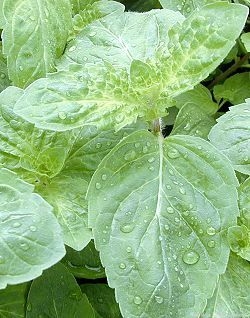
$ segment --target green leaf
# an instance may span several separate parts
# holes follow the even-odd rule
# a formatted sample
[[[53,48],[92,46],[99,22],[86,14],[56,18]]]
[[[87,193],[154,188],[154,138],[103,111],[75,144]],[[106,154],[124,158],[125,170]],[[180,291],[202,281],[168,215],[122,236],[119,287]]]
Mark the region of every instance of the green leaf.
[[[173,129],[170,135],[190,135],[200,137],[206,139],[208,138],[208,135],[211,129],[214,125],[216,123],[214,119],[206,113],[203,109],[199,107],[195,104],[187,101],[187,103],[183,105],[178,114],[175,121]]]
[[[8,77],[8,73],[6,61],[3,56],[2,51],[2,46],[0,41],[0,92],[4,90],[4,89],[10,85],[10,82]]]
[[[71,7],[68,0],[55,0],[52,2],[49,0],[39,0],[34,2],[33,0],[4,0],[3,5],[3,11],[6,21],[3,32],[3,45],[4,53],[7,58],[9,76],[15,85],[21,87],[25,87],[38,78],[46,76],[47,73],[55,70],[55,59],[61,56],[64,50],[69,32],[72,26]]]
[[[235,105],[237,104],[244,103],[246,99],[250,97],[249,87],[250,77],[250,72],[246,72],[242,73],[238,73],[226,79],[224,83],[220,85],[216,85],[213,90],[214,94],[215,97],[218,102],[222,98],[229,101],[233,104]]]
[[[239,196],[239,205],[241,217],[240,216],[241,223],[246,225],[249,230],[250,228],[250,177],[249,177],[241,184],[238,190]]]
[[[201,111],[205,112],[209,115],[212,115],[216,113],[218,109],[218,107],[217,103],[213,102],[212,96],[209,90],[204,86],[200,84],[199,83],[196,87],[191,90],[181,94],[176,97],[175,96],[176,107],[180,109],[186,104],[191,103],[197,106]]]
[[[74,16],[73,21],[73,27],[74,31],[72,33],[71,37],[73,38],[86,26],[94,21],[104,17],[108,19],[109,19],[111,14],[116,14],[125,12],[124,11],[124,6],[118,2],[102,0],[103,1],[95,1],[94,3],[88,4],[82,9],[81,9],[75,13],[78,13]],[[71,50],[73,49],[74,52],[74,47],[71,46]],[[89,1],[92,2],[94,1]]]
[[[48,270],[44,272],[42,276],[33,281],[28,297],[26,318],[49,317],[58,317],[62,318],[77,317],[95,318],[93,309],[86,296],[82,294],[80,288],[72,275],[63,265],[59,263]]]
[[[250,99],[246,99],[246,103],[231,107],[229,112],[217,119],[217,123],[212,129],[209,135],[209,138],[211,142],[229,158],[233,165],[234,169],[245,174],[250,175]]]
[[[243,33],[241,36],[241,40],[243,43],[248,53],[249,51],[250,53],[250,32],[246,33]]]
[[[250,273],[250,267],[248,262],[244,260],[232,253],[231,254],[226,272],[220,278],[217,289],[213,297],[209,300],[205,312],[200,316],[203,318],[218,318],[216,317],[225,318],[248,317],[250,309],[250,289],[249,285]]]
[[[5,24],[5,19],[3,13],[3,0],[0,4],[0,29],[4,29],[3,28]]]
[[[6,318],[21,317],[25,317],[25,307],[28,291],[30,284],[24,283],[26,284],[22,284],[11,286],[6,287],[4,290],[0,290],[0,317]]]
[[[181,24],[176,24],[169,32],[169,48],[170,56],[163,55],[157,60],[156,67],[159,71],[162,77],[163,87],[163,93],[168,96],[173,98],[186,91],[191,89],[210,74],[223,60],[233,47],[245,24],[248,13],[248,8],[244,6],[236,4],[230,4],[223,2],[218,2],[201,8],[196,10]]]
[[[0,289],[5,288],[7,284],[16,284],[30,280],[40,275],[43,270],[51,266],[60,260],[64,256],[65,251],[62,239],[61,230],[52,212],[51,206],[37,194],[32,193],[34,189],[33,186],[21,180],[11,171],[2,168],[0,169],[1,191],[0,203],[1,207],[0,224],[1,224],[0,233]]]
[[[86,294],[92,306],[100,316],[102,318],[120,318],[122,317],[120,313],[119,307],[115,299],[114,291],[107,285],[105,284],[82,284],[80,287],[82,291],[82,292]]]
[[[114,68],[125,68],[129,71],[131,64],[133,60],[139,60],[145,62],[149,58],[153,58],[158,51],[163,49],[167,51],[167,46],[169,39],[167,34],[170,28],[177,22],[183,21],[184,17],[179,13],[168,10],[154,10],[144,13],[129,12],[113,14],[108,17],[108,19],[104,18],[96,21],[84,28],[81,33],[77,36],[75,40],[71,41],[64,54],[57,66],[57,70],[64,70],[69,69],[80,64],[85,65],[89,63],[106,62],[111,63]]]
[[[236,254],[249,261],[250,261],[250,230],[244,225],[240,225],[242,226],[234,226],[229,228],[228,233],[228,239],[230,246],[231,250],[236,253]]]
[[[142,0],[133,1],[135,0],[131,1],[122,1],[126,3],[126,8],[129,10],[138,12],[142,12],[149,11],[152,9],[157,9],[161,8],[160,4],[158,0],[146,0],[148,1]]]
[[[229,2],[226,0],[185,0],[187,1],[179,0],[159,0],[163,8],[174,10],[178,10],[179,11],[186,16],[187,15],[188,15],[197,8],[199,8],[205,5],[212,4],[224,1],[225,2]]]
[[[85,9],[87,7],[91,5],[95,2],[100,1],[98,0],[70,0],[72,8],[74,14],[76,14],[80,11]]]
[[[74,276],[80,278],[92,279],[103,278],[105,277],[105,272],[100,260],[99,254],[95,248],[93,241],[90,241],[88,245],[84,249],[80,251],[76,251],[68,247],[66,249],[67,252],[65,256],[62,260],[63,263]]]
[[[161,136],[157,137],[146,131],[138,131],[123,139],[101,162],[90,183],[87,196],[89,203],[89,224],[93,229],[96,247],[100,252],[100,256],[105,269],[110,287],[116,288],[116,297],[124,317],[138,316],[153,317],[165,317],[167,311],[174,317],[197,317],[206,303],[206,298],[211,297],[219,275],[224,272],[228,261],[229,248],[225,235],[228,227],[235,225],[238,212],[236,187],[238,183],[229,161],[209,143],[200,138],[189,136],[172,136],[164,140]]]

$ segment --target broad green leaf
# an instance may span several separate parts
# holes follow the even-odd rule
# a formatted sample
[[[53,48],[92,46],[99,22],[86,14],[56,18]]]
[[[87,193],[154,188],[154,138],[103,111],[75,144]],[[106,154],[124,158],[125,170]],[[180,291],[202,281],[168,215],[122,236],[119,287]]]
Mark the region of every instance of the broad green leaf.
[[[27,305],[26,318],[49,317],[58,317],[62,318],[77,317],[95,318],[93,309],[86,296],[87,295],[82,294],[80,288],[72,275],[65,267],[65,266],[59,263],[51,268],[44,272],[42,276],[33,281],[29,292]]]
[[[209,135],[209,138],[211,142],[229,158],[233,165],[235,170],[250,175],[250,99],[246,99],[246,103],[231,107],[229,112],[217,119],[217,123],[212,129]]]
[[[199,8],[205,5],[212,4],[224,1],[225,2],[229,2],[226,0],[184,0],[186,1],[180,0],[159,0],[163,8],[174,10],[178,10],[179,11],[186,16],[187,15],[188,15],[197,8]]]
[[[250,97],[249,82],[250,84],[250,72],[245,72],[243,73],[238,73],[232,76],[225,80],[224,84],[216,85],[213,90],[214,94],[214,95],[217,101],[220,101],[222,98],[229,101],[233,104],[236,105],[242,103],[244,103],[246,99]]]
[[[209,115],[212,115],[217,112],[218,108],[218,107],[217,103],[213,102],[211,93],[210,92],[206,87],[200,84],[199,83],[196,87],[191,90],[181,94],[176,97],[175,96],[176,107],[180,109],[186,104],[191,103],[196,105],[201,111],[205,112]]]
[[[74,65],[85,65],[89,63],[106,62],[110,63],[116,68],[125,68],[129,71],[132,60],[140,60],[145,62],[149,58],[153,58],[158,50],[167,49],[168,39],[168,31],[177,22],[183,21],[184,17],[179,13],[168,10],[154,10],[144,13],[128,12],[109,15],[108,19],[104,18],[96,21],[83,29],[76,39],[71,41],[57,67],[60,70],[70,69]]]
[[[122,317],[120,313],[119,307],[115,299],[114,290],[111,289],[108,285],[104,284],[82,284],[80,287],[82,291],[82,292],[86,294],[93,308],[94,308],[101,318],[120,318]]]
[[[168,96],[173,98],[186,91],[190,90],[204,79],[220,64],[230,51],[241,32],[245,24],[246,18],[248,14],[248,8],[244,6],[236,4],[230,4],[223,2],[218,2],[201,8],[196,10],[181,24],[175,25],[169,32],[169,48],[170,56],[160,56],[156,63],[156,69],[158,69],[162,77],[163,87],[163,93]]]
[[[4,89],[10,85],[10,82],[8,77],[8,73],[6,61],[3,56],[2,51],[2,46],[0,43],[0,92],[4,90]]]
[[[40,275],[43,270],[58,262],[65,254],[61,230],[52,212],[51,206],[37,194],[32,193],[34,189],[33,186],[19,179],[14,173],[4,168],[0,169],[1,191],[0,206],[1,204],[0,223],[0,289],[5,288],[7,284],[16,284],[30,280]]]
[[[198,107],[198,105],[191,102],[189,103],[187,99],[187,101],[180,110],[176,118],[173,129],[170,135],[179,135],[177,134],[186,135],[191,135],[207,139],[209,133],[211,129],[215,124],[215,120],[204,111],[202,107]]]
[[[112,1],[108,1],[104,0],[102,1],[95,1],[94,3],[88,4],[81,10],[77,12],[73,19],[73,30],[71,37],[73,38],[86,26],[92,22],[99,19],[104,17],[109,20],[111,14],[123,13],[124,11],[124,6],[118,2]],[[74,50],[74,47],[71,46],[71,50],[75,51]]]
[[[250,32],[246,33],[244,33],[241,35],[241,39],[247,51],[250,52]]]
[[[250,275],[250,267],[248,262],[244,260],[232,253],[231,254],[226,272],[221,276],[219,280],[217,289],[213,297],[209,300],[205,312],[199,317],[204,318],[223,318],[248,317],[250,310],[250,289],[249,285]]]
[[[231,250],[236,253],[236,254],[249,261],[250,261],[250,229],[248,229],[244,224],[240,226],[234,226],[228,229],[228,239],[230,246]]]
[[[23,284],[22,284],[11,286],[6,287],[4,290],[0,290],[0,317],[5,318],[12,318],[25,317],[25,307],[27,295],[28,294],[29,284],[25,283]]]
[[[92,279],[103,278],[105,277],[105,272],[100,260],[99,254],[95,248],[93,241],[90,241],[88,245],[84,249],[80,251],[76,251],[68,247],[66,249],[67,252],[65,256],[62,260],[63,263],[74,276],[80,278]]]
[[[238,190],[239,196],[239,205],[241,217],[240,218],[241,223],[247,226],[248,229],[250,229],[250,177],[248,177],[240,186]]]
[[[0,4],[0,29],[4,29],[3,28],[5,24],[5,19],[3,13],[3,1],[1,1]]]
[[[3,10],[6,21],[3,33],[3,45],[4,53],[7,58],[9,76],[15,86],[25,87],[36,79],[42,77],[46,76],[47,73],[55,70],[55,59],[61,56],[64,50],[69,32],[72,26],[71,7],[68,0],[38,0],[34,2],[33,0],[4,0],[3,5]]]
[[[101,162],[90,183],[87,196],[89,203],[89,224],[93,229],[94,239],[107,275],[109,286],[116,289],[116,298],[119,303],[123,317],[164,317],[171,312],[173,317],[197,317],[206,304],[206,298],[211,297],[219,275],[224,272],[228,261],[229,247],[225,235],[228,227],[235,225],[238,212],[236,187],[238,183],[229,161],[208,142],[200,138],[189,136],[172,136],[164,140],[161,136],[157,137],[147,131],[138,131],[123,139]]]

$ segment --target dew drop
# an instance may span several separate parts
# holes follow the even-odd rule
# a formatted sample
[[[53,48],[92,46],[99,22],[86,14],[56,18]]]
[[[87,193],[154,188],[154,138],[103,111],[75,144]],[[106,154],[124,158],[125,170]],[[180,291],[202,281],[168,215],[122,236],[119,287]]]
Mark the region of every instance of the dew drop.
[[[173,214],[174,213],[174,209],[171,207],[167,207],[167,212],[171,214]]]
[[[18,222],[14,222],[12,226],[15,228],[19,228],[21,225],[22,224]]]
[[[164,303],[163,302],[163,297],[159,296],[155,296],[155,299],[158,304]]]
[[[145,155],[148,151],[148,147],[146,146],[144,146],[142,150],[142,151]]]
[[[186,251],[183,255],[183,262],[190,265],[196,264],[199,260],[200,257],[198,253],[194,251],[188,250],[190,251]]]
[[[97,190],[101,189],[101,184],[97,182],[95,185],[95,186]]]
[[[135,143],[134,147],[135,145],[135,148],[139,148],[140,147],[140,143]]]
[[[186,216],[189,216],[189,211],[187,210],[182,213]]]
[[[31,303],[28,303],[26,308],[28,312],[29,310],[29,313],[32,309],[32,307]]]
[[[150,166],[149,169],[150,171],[154,171],[154,167],[152,166]]]
[[[153,157],[149,158],[148,161],[149,163],[153,163],[155,160],[155,158]]]
[[[1,73],[0,78],[2,79],[6,78],[6,75],[3,73]]]
[[[216,231],[215,228],[211,227],[210,226],[207,230],[207,234],[211,236],[215,235]]]
[[[29,227],[32,232],[36,232],[37,228],[38,227],[32,225]]]
[[[76,46],[71,46],[68,51],[71,52],[75,51],[76,50]]]
[[[84,63],[85,62],[89,59],[85,56],[83,58]]]
[[[186,194],[186,190],[183,188],[179,188],[179,192],[184,195]]]
[[[169,225],[166,224],[164,227],[167,232],[170,228]]]
[[[59,118],[63,120],[66,119],[67,116],[65,112],[59,112],[58,115]]]
[[[29,245],[26,243],[20,243],[21,250],[22,248],[25,252],[26,251],[29,249]]]
[[[123,233],[128,233],[132,232],[135,226],[134,224],[125,224],[121,226],[120,229]]]
[[[119,268],[122,269],[126,269],[126,264],[124,263],[120,263]]]
[[[176,219],[174,219],[176,223],[179,223],[180,221],[180,219],[176,217],[174,218]]]
[[[173,188],[169,185],[166,185],[167,189],[170,190]]]
[[[169,174],[173,176],[174,175],[174,171],[171,169],[169,169]]]
[[[130,161],[134,159],[136,156],[136,152],[132,150],[131,150],[125,154],[124,158],[126,161]]]
[[[213,248],[215,247],[215,242],[216,241],[212,240],[208,242],[208,247]]]
[[[174,149],[170,149],[172,150],[169,150],[167,154],[169,158],[174,159],[179,157],[180,156],[180,152],[179,154],[178,150]]]
[[[101,143],[97,143],[96,146],[97,149],[99,149],[103,146],[102,145]]]
[[[189,131],[191,127],[190,123],[187,123],[184,127],[183,129],[186,131]]]
[[[21,66],[19,66],[19,70],[22,71],[25,69]]]
[[[129,245],[126,249],[127,253],[131,253],[132,249]]]
[[[103,181],[107,180],[107,175],[105,174],[103,174],[101,178],[102,178]]]
[[[96,35],[96,32],[95,31],[91,31],[89,34],[90,37],[92,37]]]
[[[139,296],[135,296],[134,298],[134,302],[136,305],[140,305],[142,302],[142,298]]]

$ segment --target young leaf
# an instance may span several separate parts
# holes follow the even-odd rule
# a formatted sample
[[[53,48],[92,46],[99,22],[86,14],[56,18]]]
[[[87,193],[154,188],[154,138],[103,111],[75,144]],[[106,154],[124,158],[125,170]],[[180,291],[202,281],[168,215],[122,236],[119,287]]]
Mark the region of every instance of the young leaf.
[[[44,272],[42,276],[33,281],[28,297],[27,305],[26,318],[49,317],[58,317],[62,318],[77,317],[82,317],[95,318],[93,309],[86,296],[87,295],[82,294],[80,288],[77,284],[73,276],[65,267],[65,266],[59,263],[48,270]]]
[[[250,310],[250,286],[249,288],[250,270],[249,263],[237,256],[233,253],[231,253],[227,269],[225,273],[221,276],[219,280],[217,289],[212,298],[208,302],[207,306],[204,312],[200,317],[203,318],[227,318],[244,317],[248,317]]]
[[[250,261],[250,229],[249,229],[243,224],[244,225],[230,227],[228,231],[228,239],[230,246],[231,250],[236,253],[236,254],[249,261]]]
[[[246,33],[244,33],[241,35],[241,39],[248,53],[249,51],[250,53],[250,32]]]
[[[179,135],[177,134],[186,135],[191,135],[207,139],[209,133],[211,129],[214,125],[216,123],[214,119],[210,116],[200,107],[200,108],[195,104],[187,101],[187,103],[183,105],[178,114],[175,121],[173,129],[170,135]]]
[[[229,158],[233,165],[234,169],[245,174],[250,174],[250,99],[247,99],[245,103],[236,106],[230,107],[230,111],[225,114],[218,119],[217,120],[218,123],[213,127],[209,135],[209,138],[211,142]]]
[[[66,249],[67,252],[65,256],[62,260],[63,263],[74,276],[80,278],[93,279],[102,278],[106,277],[104,269],[102,266],[99,256],[99,254],[95,248],[93,241],[90,241],[88,245],[84,249],[80,251],[76,251],[68,247]]]
[[[3,56],[2,51],[2,46],[0,41],[0,92],[4,90],[4,89],[10,85],[10,82],[8,76],[8,72],[7,68],[6,61]]]
[[[159,0],[163,8],[174,10],[178,10],[179,11],[186,16],[187,15],[188,15],[197,8],[199,8],[205,5],[211,4],[224,1],[225,2],[229,2],[226,0],[185,0],[187,1],[179,0]]]
[[[166,313],[172,313],[172,317],[197,317],[214,290],[219,274],[224,272],[228,261],[229,249],[225,236],[228,227],[235,224],[238,212],[236,187],[238,183],[228,159],[216,151],[212,145],[200,138],[189,136],[172,136],[164,140],[161,136],[157,137],[146,131],[138,131],[123,139],[101,162],[90,183],[87,196],[89,203],[89,223],[93,230],[95,243],[106,271],[109,286],[116,289],[116,297],[124,317],[138,316],[153,317],[165,317]]]
[[[86,294],[92,306],[99,315],[98,317],[103,318],[122,318],[121,314],[120,313],[119,307],[115,299],[114,290],[113,290],[105,284],[82,284],[80,287],[82,291],[82,292]]]
[[[6,22],[3,32],[3,49],[7,59],[9,76],[15,86],[25,87],[36,79],[45,76],[47,73],[55,70],[55,59],[61,56],[64,50],[69,32],[72,26],[71,7],[68,0],[55,0],[52,2],[49,0],[40,0],[36,1],[28,0],[3,0],[3,11]]]
[[[0,230],[0,289],[5,288],[7,284],[16,284],[30,280],[41,275],[42,271],[56,263],[64,256],[65,252],[60,228],[52,212],[51,206],[38,195],[33,193],[34,187],[18,178],[14,173],[2,168],[0,170],[1,190],[0,205],[1,203]]]
[[[250,98],[249,84],[250,82],[250,72],[246,72],[242,73],[238,73],[226,79],[224,83],[219,85],[216,85],[213,90],[214,94],[215,97],[218,102],[222,98],[229,101],[233,104],[236,105],[242,103],[244,103],[247,98]]]
[[[99,0],[70,0],[72,8],[74,14],[76,14],[80,11],[85,9],[87,7],[98,1],[99,3]]]
[[[0,317],[8,318],[19,317],[25,317],[25,308],[26,300],[30,284],[25,283],[23,284],[22,284],[11,286],[6,287],[4,290],[0,290]]]

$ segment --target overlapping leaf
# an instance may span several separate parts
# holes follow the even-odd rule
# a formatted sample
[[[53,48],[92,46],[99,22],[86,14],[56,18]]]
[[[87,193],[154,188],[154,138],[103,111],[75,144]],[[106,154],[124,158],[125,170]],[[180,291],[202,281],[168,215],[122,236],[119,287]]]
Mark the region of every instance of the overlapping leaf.
[[[229,253],[229,248],[224,234],[228,227],[235,224],[238,212],[236,187],[237,181],[229,161],[210,144],[199,138],[188,136],[172,136],[165,140],[159,136],[158,138],[146,131],[139,131],[122,140],[102,161],[92,179],[88,190],[89,210],[89,222],[93,230],[95,241],[107,274],[109,285],[115,289],[123,317],[166,317],[166,312],[175,317],[197,317],[214,290],[219,275],[225,271]]]
[[[241,39],[247,51],[250,52],[250,32],[246,33],[243,33],[241,37]]]
[[[231,107],[229,112],[222,116],[217,120],[218,122],[212,129],[209,135],[209,138],[213,144],[227,156],[230,160],[237,171],[250,175],[250,99],[246,99],[246,103]]]
[[[8,73],[6,61],[3,56],[2,51],[2,46],[0,41],[0,92],[4,90],[6,87],[10,85],[10,82],[8,77]]]
[[[213,296],[209,301],[204,313],[199,317],[204,318],[227,318],[244,317],[248,317],[250,309],[250,286],[249,288],[250,270],[249,263],[232,253],[230,257],[227,269],[225,273],[220,277],[217,288]]]
[[[0,204],[1,208],[0,219],[0,289],[5,288],[7,284],[16,284],[30,280],[41,275],[42,271],[56,263],[64,256],[65,252],[60,226],[52,212],[52,207],[38,195],[33,193],[34,187],[18,178],[14,173],[2,168],[0,171],[0,185],[1,191]]]
[[[58,317],[62,318],[77,317],[81,317],[96,318],[93,309],[86,296],[82,293],[73,276],[65,267],[65,266],[60,263],[44,272],[42,276],[33,281],[30,290],[28,298],[26,316],[27,318],[48,317]]]
[[[3,13],[6,20],[3,33],[3,43],[4,53],[7,57],[9,77],[16,86],[25,87],[36,79],[45,76],[47,73],[55,70],[54,62],[56,58],[60,57],[64,50],[69,32],[72,26],[71,7],[68,0],[55,0],[52,2],[49,0],[39,0],[35,1],[29,0],[3,0]]]

